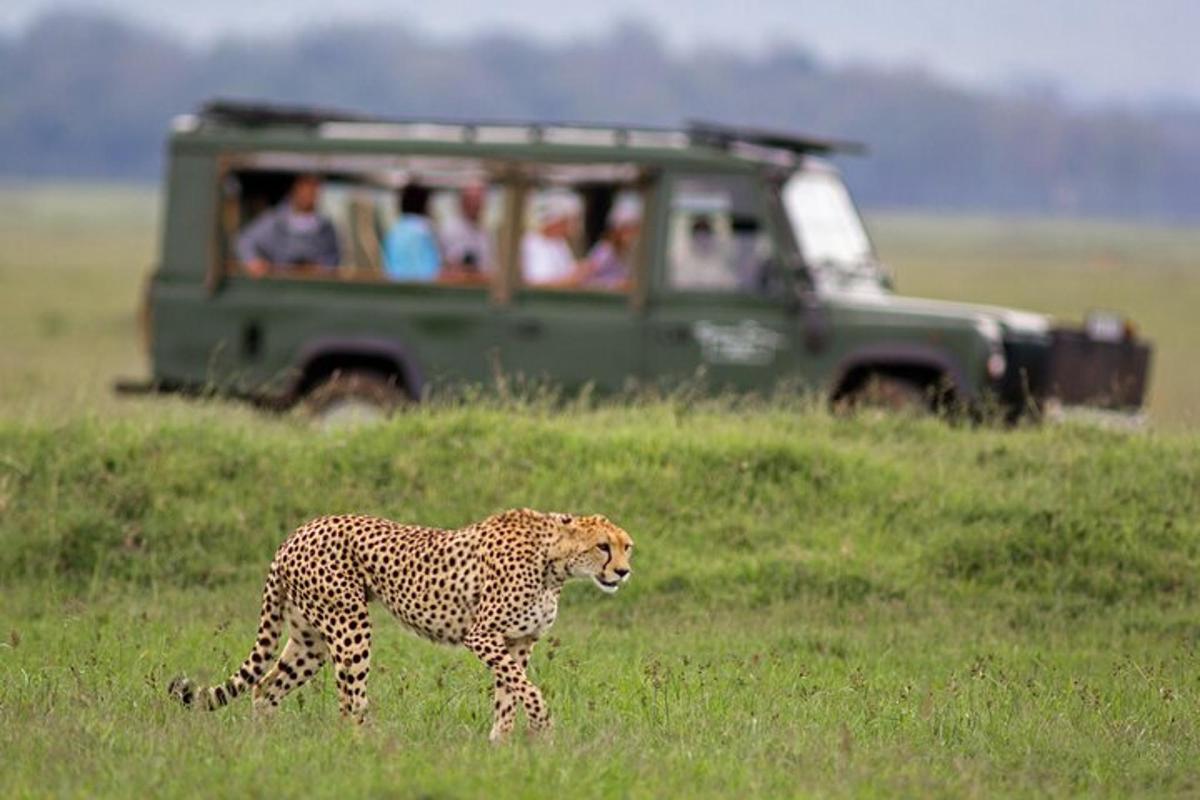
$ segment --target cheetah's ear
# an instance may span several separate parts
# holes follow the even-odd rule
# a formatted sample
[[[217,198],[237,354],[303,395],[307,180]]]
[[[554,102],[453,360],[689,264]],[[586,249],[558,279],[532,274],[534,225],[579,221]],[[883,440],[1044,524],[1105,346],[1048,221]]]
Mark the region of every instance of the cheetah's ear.
[[[572,514],[558,513],[551,513],[546,516],[557,525],[548,553],[550,559],[556,561],[572,557],[578,554],[582,549],[579,539],[579,529],[573,524],[576,518]]]

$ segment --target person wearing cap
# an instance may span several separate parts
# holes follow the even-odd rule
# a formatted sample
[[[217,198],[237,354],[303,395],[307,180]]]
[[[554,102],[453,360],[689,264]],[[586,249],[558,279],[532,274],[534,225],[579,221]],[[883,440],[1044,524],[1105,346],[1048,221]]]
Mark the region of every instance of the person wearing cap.
[[[586,257],[583,267],[582,284],[589,287],[618,290],[627,288],[630,281],[634,250],[641,226],[642,210],[640,200],[634,195],[620,196],[608,216],[607,230]]]
[[[572,223],[579,211],[579,201],[568,192],[552,191],[540,196],[534,206],[535,229],[524,234],[521,243],[521,260],[523,280],[526,284],[536,286],[568,286],[577,284],[578,267],[575,256],[568,242]]]
[[[295,177],[286,198],[277,206],[265,211],[251,222],[238,236],[235,253],[249,275],[256,277],[265,276],[273,270],[300,267],[316,267],[331,269],[338,267],[340,253],[336,233],[331,220],[317,211],[322,180],[315,174],[302,174]]]
[[[400,215],[384,239],[382,257],[384,270],[390,279],[399,281],[430,282],[436,280],[440,269],[441,259],[436,237],[428,213],[428,208],[431,192],[429,188],[413,180],[399,191],[398,202]]]

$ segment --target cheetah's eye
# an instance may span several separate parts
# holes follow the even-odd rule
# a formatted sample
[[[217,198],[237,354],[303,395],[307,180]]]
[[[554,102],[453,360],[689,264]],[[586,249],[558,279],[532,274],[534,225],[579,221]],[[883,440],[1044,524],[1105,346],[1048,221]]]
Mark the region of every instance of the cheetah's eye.
[[[601,543],[596,546],[601,551],[607,553],[611,553],[611,546],[607,543]]]

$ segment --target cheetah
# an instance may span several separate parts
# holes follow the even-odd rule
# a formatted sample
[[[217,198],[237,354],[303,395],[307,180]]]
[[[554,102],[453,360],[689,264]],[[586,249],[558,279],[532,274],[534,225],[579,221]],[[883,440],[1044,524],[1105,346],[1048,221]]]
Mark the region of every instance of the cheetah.
[[[633,542],[626,532],[601,515],[582,516],[524,509],[507,511],[455,531],[402,524],[371,516],[325,516],[299,527],[278,549],[266,579],[257,639],[248,657],[224,684],[199,689],[183,676],[172,681],[168,692],[184,704],[214,711],[250,689],[255,712],[270,713],[288,693],[308,682],[327,660],[335,671],[341,715],[361,723],[367,711],[366,681],[370,671],[372,626],[368,612],[369,601],[380,601],[406,628],[435,643],[465,646],[488,666],[494,679],[493,722],[489,739],[501,742],[514,728],[518,702],[523,706],[531,734],[550,729],[551,721],[544,697],[525,673],[533,646],[555,621],[562,586],[572,578],[590,579],[604,592],[613,593],[630,577]],[[286,621],[290,634],[277,660],[273,659]]]

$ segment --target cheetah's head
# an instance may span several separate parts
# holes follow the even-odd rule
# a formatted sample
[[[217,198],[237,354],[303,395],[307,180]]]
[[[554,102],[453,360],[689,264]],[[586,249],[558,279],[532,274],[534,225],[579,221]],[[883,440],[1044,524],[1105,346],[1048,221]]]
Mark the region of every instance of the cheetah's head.
[[[568,573],[572,577],[591,578],[600,589],[607,593],[615,592],[628,578],[631,573],[630,561],[634,544],[628,533],[601,515],[577,516],[566,514],[555,514],[563,534],[561,553]]]

